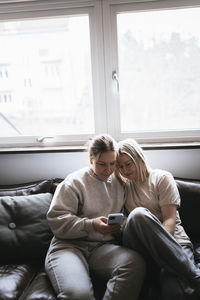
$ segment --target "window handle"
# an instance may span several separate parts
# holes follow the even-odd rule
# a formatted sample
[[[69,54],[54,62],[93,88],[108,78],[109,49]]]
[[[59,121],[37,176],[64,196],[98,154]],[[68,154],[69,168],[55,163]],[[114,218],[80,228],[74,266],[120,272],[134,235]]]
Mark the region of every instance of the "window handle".
[[[112,74],[112,79],[116,81],[117,85],[117,91],[119,94],[119,79],[116,71],[113,71]]]
[[[42,136],[40,137],[39,137],[35,140],[38,140],[36,141],[42,143],[44,140],[49,139],[55,138],[52,136]]]

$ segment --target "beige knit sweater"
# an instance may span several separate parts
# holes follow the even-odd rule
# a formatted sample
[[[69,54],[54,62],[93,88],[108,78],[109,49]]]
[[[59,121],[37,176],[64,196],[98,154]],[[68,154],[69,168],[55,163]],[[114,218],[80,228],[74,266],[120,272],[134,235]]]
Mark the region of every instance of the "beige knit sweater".
[[[113,175],[111,176],[105,181],[100,180],[89,168],[84,168],[71,174],[62,182],[58,186],[55,193],[50,207],[47,216],[49,224],[56,238],[61,239],[78,239],[90,241],[106,241],[113,240],[113,236],[109,234],[104,235],[94,230],[92,223],[93,218],[101,216],[106,216],[110,213],[114,213],[121,212],[123,208],[125,199],[124,198],[124,189]]]

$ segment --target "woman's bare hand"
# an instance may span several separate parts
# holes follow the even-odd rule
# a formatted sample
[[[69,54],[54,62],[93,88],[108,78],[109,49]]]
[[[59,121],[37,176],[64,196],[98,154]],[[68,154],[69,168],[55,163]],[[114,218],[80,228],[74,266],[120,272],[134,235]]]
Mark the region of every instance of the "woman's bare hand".
[[[99,232],[103,234],[114,233],[119,232],[121,229],[121,225],[117,224],[109,225],[107,223],[108,218],[103,216],[93,219],[93,226],[95,230],[95,231]]]

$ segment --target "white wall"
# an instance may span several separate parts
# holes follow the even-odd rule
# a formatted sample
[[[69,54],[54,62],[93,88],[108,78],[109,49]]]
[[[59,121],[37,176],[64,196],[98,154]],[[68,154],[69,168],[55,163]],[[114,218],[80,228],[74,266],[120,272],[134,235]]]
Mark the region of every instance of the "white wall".
[[[152,167],[157,168],[161,168],[169,171],[174,175],[172,176],[178,177],[196,179],[200,179],[200,149],[184,149],[180,150],[176,149],[178,150],[157,150],[145,151],[147,157]]]
[[[63,178],[72,171],[85,166],[89,164],[88,159],[88,152],[68,152],[66,153],[60,152],[58,153],[43,153],[9,154],[0,154],[0,185],[7,184],[23,183],[42,179],[60,177],[58,178]],[[153,168],[162,168],[172,172],[173,176],[179,177],[196,179],[200,179],[200,149],[185,149],[181,150],[146,150],[145,152],[150,163]]]

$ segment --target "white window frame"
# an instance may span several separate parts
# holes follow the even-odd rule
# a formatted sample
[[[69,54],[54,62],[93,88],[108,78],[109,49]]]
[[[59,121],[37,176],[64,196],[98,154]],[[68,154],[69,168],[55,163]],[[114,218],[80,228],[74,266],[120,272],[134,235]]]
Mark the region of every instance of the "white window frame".
[[[98,12],[101,11],[101,1],[95,1],[76,0],[70,1],[60,0],[50,1],[36,1],[29,3],[19,3],[5,4],[2,5],[0,0],[0,22],[3,20],[22,20],[34,18],[41,18],[59,16],[72,15],[89,14],[91,45],[92,76],[93,88],[95,134],[103,132],[107,132],[107,112],[105,97],[104,63],[103,48],[103,37],[101,13],[99,16]],[[0,138],[0,147],[34,147],[65,146],[76,146],[83,145],[92,134],[82,134],[80,135],[59,135],[50,137],[30,136],[4,137]]]
[[[118,72],[117,36],[116,19],[116,14],[120,12],[152,9],[200,6],[199,0],[102,0],[31,0],[20,1],[16,0],[0,1],[0,22],[3,20],[10,20],[25,19],[29,18],[88,13],[90,20],[91,49],[92,65],[92,73],[95,122],[95,134],[107,132],[118,140],[130,137],[136,138],[139,142],[147,144],[158,143],[188,143],[192,144],[200,142],[200,130],[159,131],[149,132],[135,132],[128,134],[122,134],[120,131],[120,104],[116,81],[111,77],[114,71]],[[33,147],[82,146],[88,139],[92,135],[72,135],[64,136],[60,135],[52,138],[47,137],[33,136],[14,137],[0,138],[0,147]]]
[[[108,83],[106,92],[107,94],[107,99],[111,100],[106,104],[109,106],[108,111],[110,111],[110,117],[108,120],[108,124],[109,132],[118,140],[131,137],[136,139],[139,142],[144,144],[161,143],[200,143],[200,130],[181,130],[159,131],[147,131],[127,133],[121,133],[120,122],[120,103],[119,94],[117,91],[117,85],[116,81],[112,79],[113,72],[119,73],[118,64],[118,55],[117,50],[118,46],[117,41],[117,14],[120,13],[134,11],[138,10],[139,11],[173,8],[195,7],[196,6],[200,7],[200,2],[197,0],[148,0],[144,1],[136,0],[104,0],[103,5],[105,44],[111,46],[106,48],[105,63],[106,68],[105,72],[107,76],[106,79]]]

